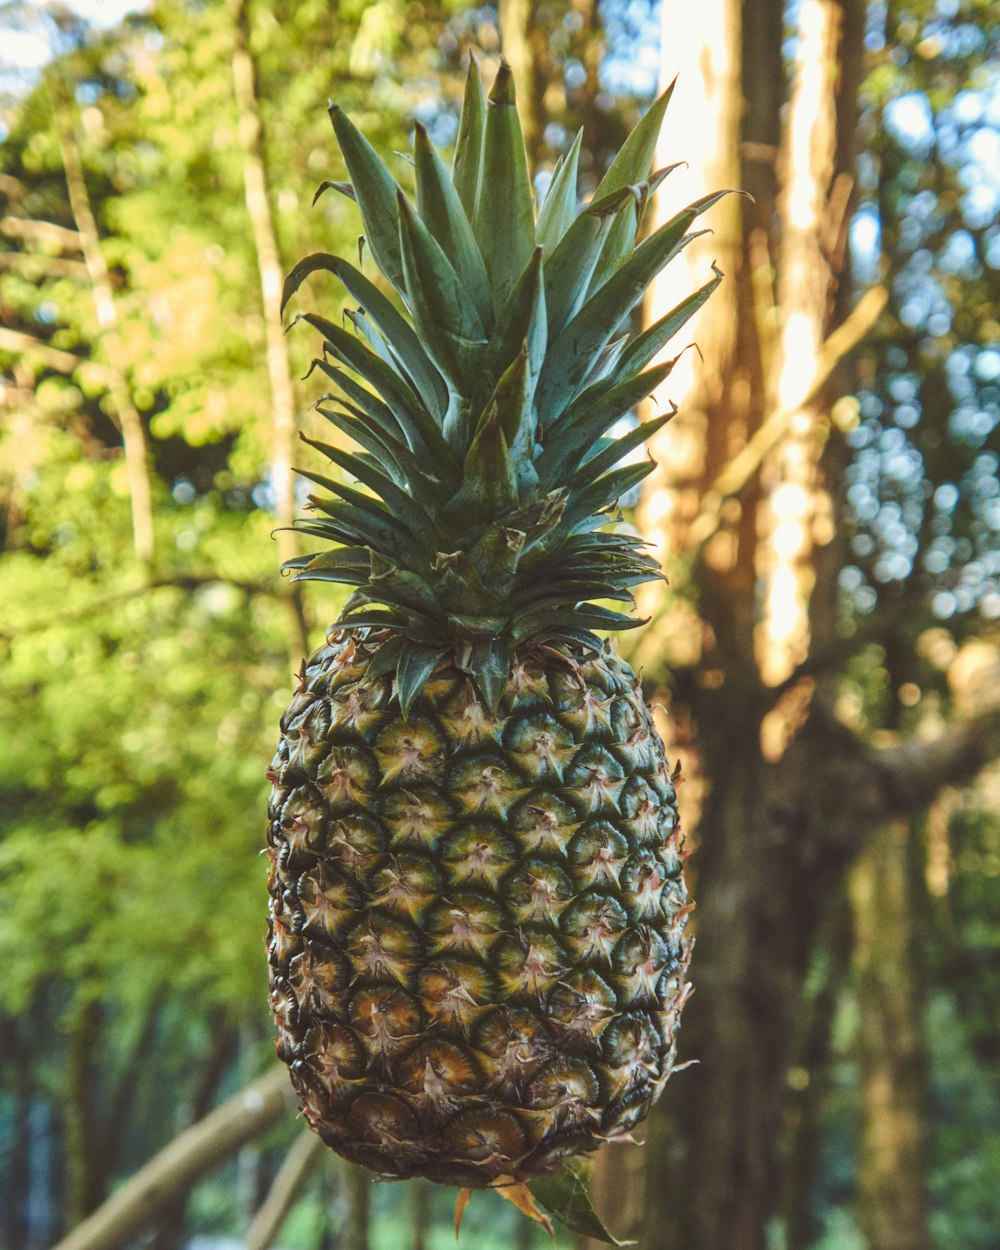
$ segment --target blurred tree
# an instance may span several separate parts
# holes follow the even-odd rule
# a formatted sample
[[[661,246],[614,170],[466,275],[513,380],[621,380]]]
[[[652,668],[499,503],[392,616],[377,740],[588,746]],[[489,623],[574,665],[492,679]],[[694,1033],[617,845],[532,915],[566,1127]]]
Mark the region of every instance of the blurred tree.
[[[905,491],[877,471],[859,519],[859,400],[841,398],[892,358],[892,322],[913,284],[910,255],[886,245],[910,202],[904,188],[928,177],[910,153],[896,183],[882,178],[883,259],[861,253],[870,286],[858,299],[846,248],[858,200],[857,175],[873,157],[857,150],[859,132],[884,159],[876,117],[890,99],[913,97],[946,128],[946,99],[975,73],[967,52],[928,85],[925,52],[905,52],[933,35],[937,55],[965,47],[976,6],[887,12],[847,0],[808,0],[789,11],[770,0],[700,6],[697,15],[664,5],[664,78],[683,71],[664,136],[663,164],[695,149],[691,171],[673,176],[683,201],[721,184],[747,187],[755,202],[728,201],[714,213],[715,232],[686,250],[691,273],[671,275],[686,291],[705,281],[713,259],[730,275],[693,327],[704,360],[681,362],[663,389],[681,408],[653,451],[661,466],[642,507],[643,524],[667,558],[674,593],[646,605],[657,614],[636,652],[646,669],[669,673],[670,731],[695,783],[688,790],[688,820],[696,838],[697,994],[686,1022],[686,1051],[700,1062],[669,1095],[649,1134],[643,1245],[697,1249],[729,1244],[762,1249],[775,1234],[778,1196],[787,1190],[787,1090],[802,1069],[807,981],[851,861],[877,832],[919,810],[945,785],[972,778],[1000,749],[1000,710],[995,703],[968,722],[948,715],[926,744],[912,739],[916,712],[894,731],[883,716],[851,717],[842,675],[846,659],[888,639],[907,578],[906,666],[890,670],[892,688],[913,680],[920,665],[915,642],[944,606],[927,577],[930,543],[921,540],[922,498],[936,491],[935,474],[956,471],[971,456],[951,403],[926,412],[920,432],[957,443],[938,463],[908,461]],[[981,629],[994,609],[996,533],[982,524],[965,557],[980,552],[957,631]],[[997,421],[997,400],[979,389],[974,448]],[[885,538],[859,543],[861,529],[881,534],[889,523],[906,567],[887,563]],[[669,277],[653,295],[651,319],[676,304],[680,293]],[[969,350],[953,337],[944,354],[983,351],[981,329],[968,325]],[[868,54],[874,29],[887,21],[889,59]],[[860,375],[847,368],[846,355],[871,333]],[[852,563],[853,549],[881,553],[863,577]],[[985,56],[996,26],[987,20],[977,32],[976,55]],[[964,230],[960,200],[939,238]],[[903,431],[886,431],[885,448],[903,447]],[[987,305],[997,286],[984,277],[982,315]],[[958,151],[944,181],[963,176]],[[892,491],[911,498],[908,523]],[[867,1224],[879,1199],[867,1190]],[[914,335],[927,351],[926,323]],[[969,495],[981,491],[966,471]]]

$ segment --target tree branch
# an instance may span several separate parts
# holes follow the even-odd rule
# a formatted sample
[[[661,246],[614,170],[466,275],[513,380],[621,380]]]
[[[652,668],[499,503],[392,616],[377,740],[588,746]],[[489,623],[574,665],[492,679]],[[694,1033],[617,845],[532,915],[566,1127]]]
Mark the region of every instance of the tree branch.
[[[30,279],[41,277],[58,277],[87,278],[87,271],[85,265],[79,261],[45,255],[36,252],[0,252],[0,269],[19,271]]]
[[[323,1152],[324,1144],[321,1138],[310,1129],[304,1129],[291,1147],[262,1204],[254,1216],[244,1242],[244,1250],[269,1250],[310,1170]]]
[[[47,367],[57,372],[69,375],[73,374],[77,369],[85,366],[107,386],[114,372],[106,366],[91,360],[51,346],[43,340],[18,330],[0,326],[0,350],[20,355],[33,355]]]
[[[0,219],[0,231],[12,237],[18,237],[46,244],[52,244],[64,251],[71,251],[79,253],[83,251],[83,242],[78,231],[66,228],[49,222],[11,216]]]
[[[882,778],[888,808],[891,813],[901,815],[918,811],[928,806],[943,787],[971,782],[983,768],[1000,758],[1000,703],[977,716],[949,728],[930,740],[912,739],[892,748],[884,748],[873,753],[873,761]]]
[[[269,1128],[297,1104],[286,1070],[276,1067],[174,1139],[59,1243],[53,1250],[113,1250],[128,1241],[174,1201],[176,1197]]]

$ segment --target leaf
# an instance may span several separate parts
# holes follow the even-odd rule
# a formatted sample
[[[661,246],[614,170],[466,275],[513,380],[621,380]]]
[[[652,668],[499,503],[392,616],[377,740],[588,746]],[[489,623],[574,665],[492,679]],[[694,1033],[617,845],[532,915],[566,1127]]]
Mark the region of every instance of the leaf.
[[[582,128],[577,134],[569,151],[553,177],[540,210],[536,231],[537,243],[543,247],[546,255],[550,255],[576,218],[578,166],[583,134]]]
[[[400,237],[406,286],[414,322],[423,339],[432,358],[455,392],[465,394],[480,370],[486,344],[485,331],[477,313],[462,289],[460,281],[448,257],[401,194],[398,203]]]
[[[332,189],[337,191],[353,202],[358,202],[351,182],[324,180],[319,186],[314,194],[312,202],[313,207],[325,192]]]
[[[531,1190],[528,1185],[521,1183],[515,1183],[503,1177],[492,1186],[500,1196],[513,1205],[535,1223],[543,1227],[554,1242],[554,1234],[551,1221],[539,1207],[535,1201]]]
[[[534,208],[521,127],[516,108],[512,70],[503,58],[488,99],[484,131],[482,167],[474,217],[474,229],[490,280],[495,308],[499,311],[528,261],[535,246]]]
[[[485,126],[486,102],[481,75],[475,57],[471,55],[452,169],[452,180],[469,221],[474,218],[482,163],[483,135]]]
[[[632,255],[596,294],[592,295],[551,346],[539,383],[539,415],[543,422],[548,420],[556,403],[575,392],[585,379],[594,358],[606,344],[622,320],[642,297],[650,282],[692,238],[686,232],[696,218],[729,192],[721,191],[702,198],[680,212],[640,245]]]
[[[644,423],[638,425],[618,439],[608,440],[609,445],[587,459],[570,479],[567,484],[571,489],[575,489],[595,479],[618,463],[621,459],[631,451],[645,443],[674,416],[673,411],[659,415]]]
[[[340,108],[331,102],[328,110],[338,142],[347,165],[364,226],[366,239],[378,266],[401,294],[405,292],[402,265],[398,239],[396,201],[400,188],[371,145]]]
[[[543,265],[549,333],[554,337],[576,312],[586,297],[591,278],[609,233],[619,216],[636,216],[636,201],[632,188],[626,188],[590,203],[577,217]]]
[[[437,664],[446,653],[446,648],[427,648],[416,644],[407,639],[403,642],[396,673],[396,689],[403,718],[407,719],[413,702],[433,672]]]
[[[672,310],[639,335],[627,345],[619,361],[619,369],[629,372],[636,368],[641,368],[658,354],[666,344],[704,304],[720,283],[725,275],[713,264],[714,278],[682,301]]]
[[[472,300],[481,323],[487,331],[493,326],[494,312],[486,269],[469,220],[458,195],[441,160],[430,141],[425,127],[418,122],[415,128],[415,162],[417,207],[424,224],[452,263],[468,299]]]
[[[490,640],[486,646],[474,649],[473,657],[469,671],[487,707],[492,715],[496,714],[510,678],[511,662],[508,639],[502,634]]]
[[[584,401],[591,391],[586,391],[545,433],[544,450],[535,463],[540,481],[551,485],[564,482],[566,473],[590,451],[595,440],[602,436],[613,423],[654,391],[671,372],[674,362],[667,361],[642,373],[631,374],[608,388],[603,388],[595,401],[589,404]]]
[[[377,469],[371,467],[358,456],[300,434],[300,439],[369,487],[387,506],[390,515],[408,528],[414,537],[424,541],[429,540],[434,531],[434,524],[424,507]]]
[[[443,383],[412,327],[385,296],[355,267],[341,258],[324,253],[317,253],[306,257],[296,265],[285,279],[282,296],[282,313],[288,301],[309,275],[323,269],[337,277],[348,291],[362,306],[383,335],[388,345],[418,394],[432,401],[437,416],[441,417],[447,402],[447,393]]]
[[[595,192],[595,196],[606,195],[625,186],[645,181],[649,175],[663,118],[676,84],[675,78],[642,117],[619,150]]]
[[[387,403],[392,411],[401,412],[406,419],[405,432],[408,438],[415,435],[415,451],[422,449],[446,471],[454,466],[454,460],[437,424],[420,399],[405,382],[356,336],[316,314],[306,313],[301,318],[320,332],[333,355],[365,379]]]
[[[527,1187],[537,1202],[568,1228],[583,1235],[614,1246],[635,1245],[634,1241],[619,1240],[609,1232],[594,1210],[581,1179],[566,1167],[556,1171],[542,1174],[529,1182]]]
[[[544,361],[548,341],[542,248],[535,248],[504,305],[489,343],[487,372],[483,383],[490,388],[486,391],[487,397],[500,376],[523,344],[527,343],[529,367],[533,380],[538,377]]]
[[[381,645],[368,662],[365,672],[366,680],[373,681],[396,669],[402,651],[404,640],[396,635]]]

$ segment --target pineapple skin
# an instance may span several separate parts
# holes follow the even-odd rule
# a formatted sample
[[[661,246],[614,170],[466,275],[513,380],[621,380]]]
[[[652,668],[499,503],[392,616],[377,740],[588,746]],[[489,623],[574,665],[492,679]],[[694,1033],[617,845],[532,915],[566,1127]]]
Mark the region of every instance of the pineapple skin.
[[[590,654],[563,642],[519,653],[495,717],[488,713],[467,676],[442,660],[404,720],[389,675],[368,674],[378,638],[335,630],[305,664],[270,771],[268,960],[279,1057],[288,1065],[307,1121],[336,1153],[390,1178],[420,1177],[474,1189],[512,1178],[521,1182],[629,1132],[649,1111],[672,1070],[692,942],[684,933],[690,907],[682,874],[683,842],[668,763],[635,675],[609,644]]]

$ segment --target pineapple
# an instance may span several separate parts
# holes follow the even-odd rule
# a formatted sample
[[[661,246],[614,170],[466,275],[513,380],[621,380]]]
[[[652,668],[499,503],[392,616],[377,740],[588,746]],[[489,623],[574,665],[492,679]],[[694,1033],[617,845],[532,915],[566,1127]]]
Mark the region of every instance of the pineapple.
[[[625,1138],[658,1097],[673,1067],[691,947],[674,781],[635,674],[598,634],[640,623],[598,601],[631,602],[631,587],[660,575],[639,537],[616,525],[616,501],[650,471],[651,461],[619,464],[668,419],[661,415],[613,439],[607,431],[668,376],[670,362],[646,367],[718,284],[719,274],[646,332],[630,337],[628,318],[653,276],[687,244],[691,224],[718,196],[696,202],[636,246],[644,207],[664,172],[649,172],[668,90],[633,131],[587,206],[577,212],[576,182],[580,137],[556,171],[536,218],[509,68],[502,64],[487,101],[476,65],[470,67],[453,168],[449,173],[418,123],[414,147],[415,205],[341,110],[330,111],[352,183],[331,184],[358,203],[370,253],[398,302],[343,258],[310,255],[288,275],[285,302],[314,271],[333,272],[356,303],[351,330],[310,313],[300,317],[323,336],[323,356],[313,363],[338,389],[316,406],[360,451],[306,440],[358,484],[304,472],[320,488],[298,530],[333,546],[289,562],[293,576],[354,586],[343,615],[303,669],[271,768],[269,967],[279,1055],[288,1065],[308,1123],[337,1154],[389,1178],[421,1177],[466,1188],[522,1185],[613,1139]]]

